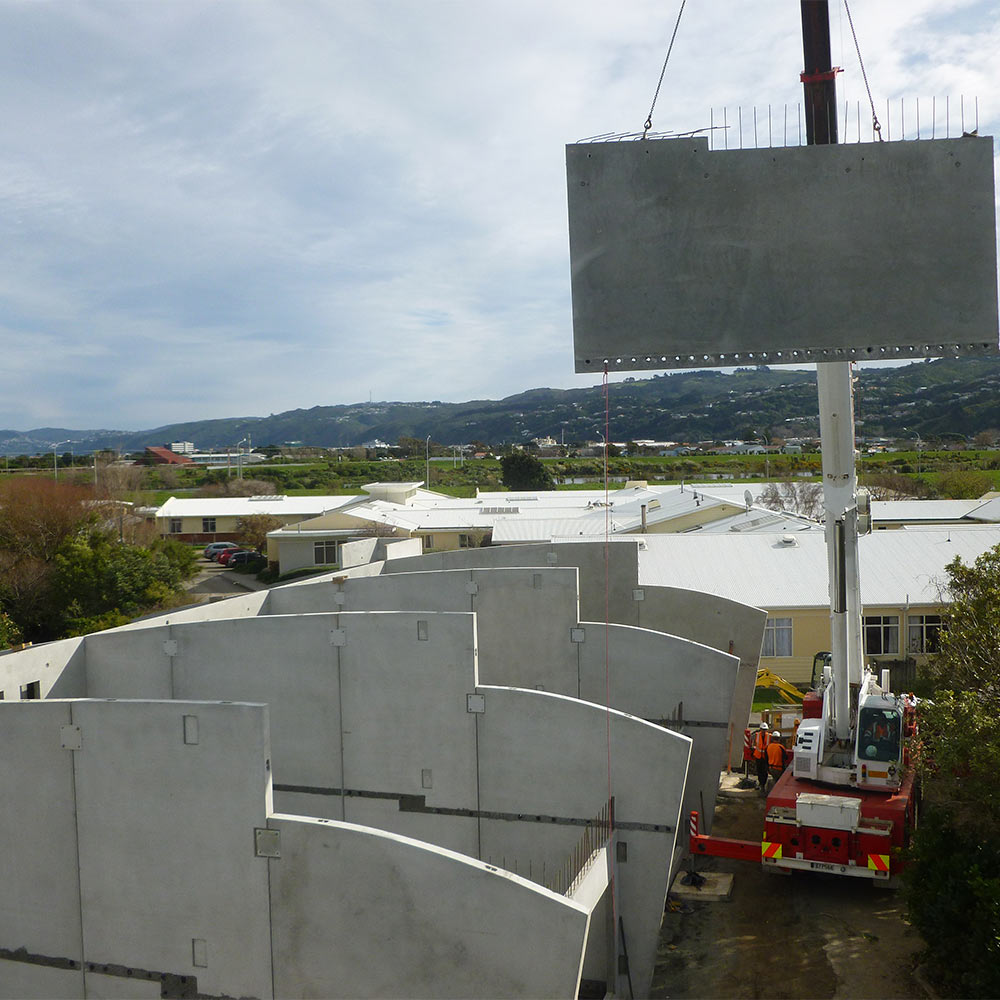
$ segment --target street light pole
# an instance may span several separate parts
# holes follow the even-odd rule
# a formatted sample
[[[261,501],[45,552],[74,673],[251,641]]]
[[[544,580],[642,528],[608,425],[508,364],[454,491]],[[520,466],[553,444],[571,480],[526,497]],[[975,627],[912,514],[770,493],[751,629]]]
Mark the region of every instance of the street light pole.
[[[238,479],[242,480],[243,474],[242,445],[248,441],[248,438],[244,438],[239,441],[237,447],[238,451],[237,456]]]
[[[427,435],[425,445],[425,488],[429,489],[429,447],[431,435]]]
[[[57,442],[50,446],[53,448],[53,460],[54,480],[58,481],[58,472],[56,451],[60,444],[69,443],[69,439]]]

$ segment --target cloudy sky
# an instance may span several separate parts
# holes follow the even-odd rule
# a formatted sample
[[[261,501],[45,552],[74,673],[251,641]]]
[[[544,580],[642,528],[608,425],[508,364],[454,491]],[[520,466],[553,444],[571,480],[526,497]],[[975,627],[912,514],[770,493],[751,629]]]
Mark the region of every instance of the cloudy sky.
[[[271,413],[297,407],[376,400],[497,398],[535,386],[581,386],[594,378],[573,375],[564,144],[603,133],[642,131],[679,5],[661,0],[294,0],[133,0],[129,2],[0,2],[0,378],[0,428],[144,428],[190,419]],[[851,9],[879,112],[896,139],[903,97],[908,135],[914,135],[917,97],[925,135],[935,97],[941,136],[947,96],[954,136],[964,95],[966,129],[973,128],[977,95],[980,134],[994,134],[1000,121],[1000,6],[993,0],[854,0]],[[710,110],[794,106],[801,99],[799,5],[792,0],[689,0],[654,115],[654,130],[682,132],[708,126]],[[844,10],[831,0],[831,29],[840,100],[853,108],[866,95]]]

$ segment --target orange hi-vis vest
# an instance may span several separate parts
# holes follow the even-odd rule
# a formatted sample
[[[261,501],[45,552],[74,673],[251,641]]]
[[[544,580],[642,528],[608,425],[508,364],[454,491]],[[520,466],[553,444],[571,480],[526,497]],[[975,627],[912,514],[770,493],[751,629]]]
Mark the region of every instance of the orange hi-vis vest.
[[[784,749],[781,744],[776,741],[771,741],[767,748],[767,754],[769,767],[779,769],[784,767]]]
[[[770,740],[770,735],[769,731],[759,729],[754,735],[753,740],[753,755],[755,760],[759,760],[765,756]]]

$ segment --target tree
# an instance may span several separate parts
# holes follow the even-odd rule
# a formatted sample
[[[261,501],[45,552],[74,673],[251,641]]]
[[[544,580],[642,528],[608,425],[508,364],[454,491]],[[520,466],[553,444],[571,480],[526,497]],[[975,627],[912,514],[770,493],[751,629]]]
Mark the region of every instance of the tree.
[[[822,484],[809,482],[789,481],[790,482],[769,483],[765,486],[758,499],[760,505],[772,510],[791,512],[815,519],[821,518],[823,508]]]
[[[537,457],[521,452],[514,452],[501,458],[502,481],[509,490],[547,490],[552,489],[553,485],[551,477],[543,464]]]
[[[282,527],[284,523],[274,515],[266,514],[254,514],[238,518],[236,525],[236,530],[240,543],[250,549],[263,553],[266,548],[268,533]]]
[[[948,565],[947,595],[951,598],[943,613],[938,653],[931,658],[926,677],[933,689],[933,699],[920,704],[916,763],[925,793],[921,822],[913,837],[907,879],[910,918],[926,942],[925,956],[931,976],[942,991],[955,996],[1000,997],[1000,793],[997,781],[1000,769],[1000,665],[1000,545],[979,557],[971,568],[957,558]]]
[[[153,543],[149,548],[120,542],[119,505],[94,504],[90,489],[42,478],[27,477],[5,483],[0,492],[0,593],[0,642],[44,641],[120,624],[171,599],[179,584],[194,568],[193,550],[174,541]]]
[[[873,500],[918,499],[929,497],[931,491],[924,480],[916,478],[897,472],[881,472],[871,475],[862,477],[862,481],[868,490]]]
[[[0,610],[0,650],[8,649],[21,643],[22,639],[20,630],[14,621],[4,612]]]
[[[986,473],[973,470],[953,470],[940,474],[937,481],[937,490],[942,497],[957,499],[978,498],[993,488],[992,478]]]
[[[98,511],[85,503],[90,495],[88,490],[72,484],[36,477],[18,477],[5,482],[0,490],[0,578],[0,606],[12,619],[21,633],[30,640],[54,637],[47,633],[52,615],[52,588],[56,569],[55,560],[61,547],[96,521]]]
[[[273,495],[277,491],[274,483],[269,481],[245,478],[241,479],[234,475],[227,477],[225,471],[220,471],[204,486],[198,492],[199,496],[248,496]]]

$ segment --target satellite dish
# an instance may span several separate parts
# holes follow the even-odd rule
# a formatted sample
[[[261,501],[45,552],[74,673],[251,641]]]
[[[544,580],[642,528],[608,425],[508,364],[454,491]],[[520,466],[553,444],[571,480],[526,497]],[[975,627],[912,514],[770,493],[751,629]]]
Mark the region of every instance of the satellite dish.
[[[752,505],[753,501],[752,495],[749,489],[744,490],[744,499],[747,511],[748,511]]]

